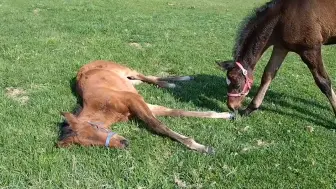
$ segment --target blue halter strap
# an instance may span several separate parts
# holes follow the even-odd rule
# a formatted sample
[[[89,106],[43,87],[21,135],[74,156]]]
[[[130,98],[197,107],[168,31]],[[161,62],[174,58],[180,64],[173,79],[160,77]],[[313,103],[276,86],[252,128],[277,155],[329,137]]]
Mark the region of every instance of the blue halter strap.
[[[108,147],[109,147],[110,141],[113,135],[117,134],[113,132],[109,132],[107,138],[106,139],[105,146]]]
[[[100,122],[96,122],[88,121],[89,124],[97,129],[102,131],[106,133],[108,133],[108,135],[105,142],[105,146],[108,147],[109,147],[111,138],[116,134],[117,133],[115,133],[108,129],[104,128],[99,125],[101,125],[104,123]]]

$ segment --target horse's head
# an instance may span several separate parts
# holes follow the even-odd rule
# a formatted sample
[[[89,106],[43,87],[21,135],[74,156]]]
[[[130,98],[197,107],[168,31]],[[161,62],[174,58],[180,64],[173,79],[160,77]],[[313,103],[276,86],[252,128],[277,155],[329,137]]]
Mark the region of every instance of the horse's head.
[[[65,135],[57,144],[58,147],[66,147],[72,144],[76,144],[84,146],[104,146],[112,148],[124,148],[128,146],[128,141],[123,137],[101,126],[101,124],[88,121],[80,121],[77,117],[70,113],[62,113],[66,120],[69,125],[71,132],[67,132],[66,137]]]
[[[226,81],[227,85],[227,96],[228,94],[227,103],[228,107],[232,110],[236,110],[240,108],[243,101],[250,90],[253,82],[253,77],[252,70],[248,68],[244,68],[241,63],[232,61],[225,61],[223,62],[217,62],[217,63],[223,71],[227,71]]]

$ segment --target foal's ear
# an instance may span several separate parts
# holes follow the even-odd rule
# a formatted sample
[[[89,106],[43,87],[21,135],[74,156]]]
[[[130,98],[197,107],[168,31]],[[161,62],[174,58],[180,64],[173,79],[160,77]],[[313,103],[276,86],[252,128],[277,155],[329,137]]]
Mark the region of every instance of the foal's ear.
[[[61,112],[62,116],[63,115],[70,126],[71,127],[73,127],[73,129],[76,129],[78,123],[78,119],[72,114],[68,112]]]
[[[219,66],[221,70],[226,71],[229,69],[233,68],[234,66],[234,62],[233,60],[230,60],[226,61],[220,61],[222,62],[218,61],[216,62],[218,66]]]

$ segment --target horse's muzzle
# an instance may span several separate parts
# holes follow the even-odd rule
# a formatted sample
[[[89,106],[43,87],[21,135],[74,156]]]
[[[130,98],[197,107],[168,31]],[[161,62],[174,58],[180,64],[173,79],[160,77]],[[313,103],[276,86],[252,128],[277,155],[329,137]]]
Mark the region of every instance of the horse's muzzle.
[[[227,104],[228,108],[233,111],[236,110],[237,110],[241,107],[243,98],[245,97],[243,96],[241,97],[228,97]]]
[[[124,147],[122,148],[126,148],[130,145],[129,144],[128,140],[124,139],[120,141],[120,144]]]

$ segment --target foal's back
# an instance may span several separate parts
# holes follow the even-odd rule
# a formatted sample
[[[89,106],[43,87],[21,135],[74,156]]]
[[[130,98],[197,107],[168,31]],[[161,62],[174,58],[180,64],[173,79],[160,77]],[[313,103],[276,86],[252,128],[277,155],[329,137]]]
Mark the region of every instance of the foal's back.
[[[334,0],[283,0],[282,14],[280,31],[285,34],[283,37],[286,42],[292,43],[296,43],[313,46],[317,44],[322,44],[335,43],[336,41],[335,39],[329,39],[336,37],[336,1]]]
[[[102,91],[109,92],[120,92],[122,91],[127,92],[138,93],[128,78],[128,75],[132,74],[134,71],[126,67],[116,63],[102,60],[98,60],[85,65],[80,69],[77,75],[77,88],[82,97],[84,94],[89,92],[90,94],[94,93],[98,93],[100,96]]]

